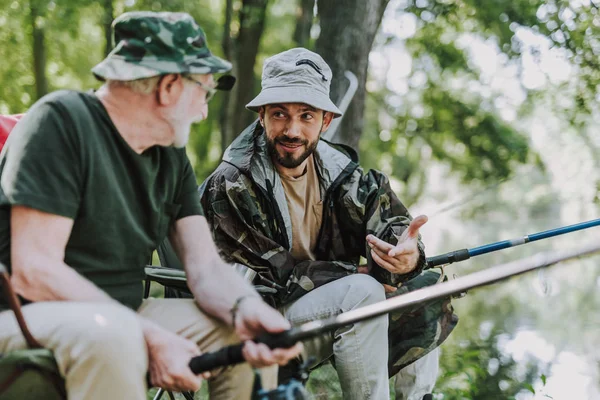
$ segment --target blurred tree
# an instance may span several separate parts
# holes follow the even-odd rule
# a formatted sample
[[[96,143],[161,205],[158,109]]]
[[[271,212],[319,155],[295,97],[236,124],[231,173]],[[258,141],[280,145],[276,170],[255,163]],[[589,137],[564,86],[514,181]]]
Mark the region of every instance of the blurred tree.
[[[296,24],[293,37],[295,44],[299,47],[310,48],[310,36],[314,18],[314,9],[316,0],[298,0],[298,4],[296,10]]]
[[[112,49],[113,45],[112,40],[112,22],[114,18],[114,5],[113,0],[101,0],[103,7],[102,25],[103,29],[105,42],[104,53],[105,56],[109,54]]]
[[[29,6],[32,37],[33,61],[33,66],[36,88],[36,100],[48,93],[48,83],[46,73],[46,58],[45,35],[45,15],[46,1],[34,0],[30,0]]]
[[[233,75],[237,77],[236,84],[230,93],[225,94],[224,106],[221,110],[221,142],[223,151],[239,133],[251,122],[255,116],[245,111],[245,105],[255,96],[255,73],[254,68],[258,55],[260,41],[264,31],[267,15],[268,0],[242,0],[238,15],[237,33],[232,32],[231,25],[226,25],[224,33],[223,50],[229,53],[229,58],[233,63]],[[227,2],[225,10],[226,20],[232,18],[230,2]],[[234,39],[230,41],[227,37],[235,33]]]
[[[320,34],[315,45],[315,51],[321,55],[333,70],[333,77],[331,92],[331,97],[336,104],[340,101],[347,87],[346,79],[343,74],[347,70],[351,71],[358,77],[358,88],[342,122],[341,126],[333,140],[348,144],[354,148],[358,148],[358,143],[364,128],[363,118],[366,92],[365,87],[366,83],[369,55],[383,15],[389,0],[346,0],[342,2],[323,1],[317,2],[320,30]]]

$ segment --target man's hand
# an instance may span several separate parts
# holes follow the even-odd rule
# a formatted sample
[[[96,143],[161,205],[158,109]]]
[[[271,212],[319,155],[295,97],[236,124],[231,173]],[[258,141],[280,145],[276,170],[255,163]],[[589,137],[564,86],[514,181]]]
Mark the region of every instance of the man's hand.
[[[282,366],[287,364],[290,360],[298,356],[302,350],[302,343],[297,343],[292,347],[288,349],[270,349],[265,344],[257,343],[249,340],[264,332],[275,333],[281,332],[290,328],[289,322],[277,311],[268,305],[259,297],[250,297],[245,299],[240,303],[239,308],[234,321],[236,331],[241,340],[245,341],[243,349],[243,354],[246,361],[250,363],[253,367],[259,368],[275,364]]]
[[[409,226],[398,239],[398,243],[394,246],[372,235],[368,235],[366,239],[368,244],[371,249],[371,256],[376,263],[383,268],[393,273],[400,274],[405,274],[413,271],[416,267],[419,258],[418,243],[418,239],[419,229],[426,223],[428,219],[425,215],[421,215],[412,220]]]
[[[168,390],[179,391],[195,391],[199,390],[203,378],[209,378],[211,374],[207,372],[200,375],[195,375],[189,367],[189,363],[192,357],[199,355],[200,351],[195,343],[180,336],[151,323],[144,324],[144,333],[148,349],[150,381],[152,385]]]

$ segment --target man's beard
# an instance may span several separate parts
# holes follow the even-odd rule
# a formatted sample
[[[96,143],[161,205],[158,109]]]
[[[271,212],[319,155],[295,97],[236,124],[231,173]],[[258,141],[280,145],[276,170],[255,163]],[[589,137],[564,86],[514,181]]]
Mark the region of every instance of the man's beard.
[[[294,139],[290,139],[283,136],[278,138],[272,139],[267,138],[267,150],[272,159],[278,164],[286,168],[295,168],[302,164],[315,150],[318,143],[318,139],[311,143],[306,140],[302,140],[298,138]],[[284,152],[282,156],[278,151],[276,145],[278,143],[285,145],[301,145],[306,146],[306,150],[298,156],[293,153]]]
[[[174,119],[171,123],[172,128],[174,131],[174,139],[173,146],[177,148],[181,148],[185,147],[189,140],[191,129],[191,125],[195,123],[201,122],[204,118],[203,114],[199,115],[201,116],[196,117],[191,121],[187,121],[182,117]]]
[[[191,128],[191,123],[181,123],[172,126],[174,130],[175,134],[173,146],[177,148],[181,148],[185,147],[189,139]]]
[[[205,119],[204,113],[194,117],[190,118],[188,105],[192,100],[192,91],[187,91],[182,94],[179,100],[177,107],[169,119],[169,122],[174,132],[173,147],[180,148],[184,148],[189,140],[192,124],[200,122]]]

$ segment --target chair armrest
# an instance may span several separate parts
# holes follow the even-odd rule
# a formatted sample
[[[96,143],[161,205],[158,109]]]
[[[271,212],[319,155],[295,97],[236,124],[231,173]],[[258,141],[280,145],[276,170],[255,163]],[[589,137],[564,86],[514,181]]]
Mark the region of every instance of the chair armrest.
[[[145,266],[145,272],[147,279],[158,283],[164,286],[186,291],[191,293],[187,285],[186,271],[158,266]]]
[[[187,279],[185,271],[166,267],[156,266],[146,266],[145,269],[146,279],[156,282],[164,286],[186,291],[186,292],[191,293],[187,284]],[[262,285],[253,286],[257,292],[262,295],[267,294],[276,294],[278,290]]]

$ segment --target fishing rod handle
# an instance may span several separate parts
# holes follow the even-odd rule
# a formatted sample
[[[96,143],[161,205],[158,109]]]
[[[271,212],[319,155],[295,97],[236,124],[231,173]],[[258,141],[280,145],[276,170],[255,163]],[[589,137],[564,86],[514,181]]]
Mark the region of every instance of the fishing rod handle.
[[[199,356],[193,357],[189,363],[189,366],[193,373],[197,374],[214,369],[214,368],[223,367],[244,362],[242,351],[244,344],[240,343],[222,348],[214,352],[206,353]],[[289,348],[295,345],[298,340],[291,334],[291,330],[287,330],[280,333],[263,333],[252,340],[257,343],[262,343],[266,345],[271,349],[278,348]]]
[[[462,261],[469,259],[471,255],[468,249],[461,249],[440,255],[427,258],[427,268],[432,268],[439,265],[450,264],[455,262]]]

